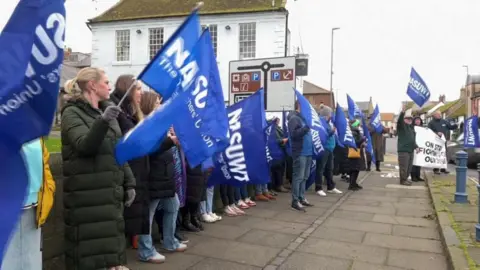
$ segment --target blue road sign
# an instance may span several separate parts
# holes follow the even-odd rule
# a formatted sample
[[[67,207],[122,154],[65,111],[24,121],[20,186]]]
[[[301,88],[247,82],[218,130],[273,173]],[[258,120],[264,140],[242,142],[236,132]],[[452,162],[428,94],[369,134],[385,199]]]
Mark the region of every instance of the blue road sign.
[[[252,74],[252,81],[259,81],[260,79],[260,74],[259,72],[255,72],[253,73]]]
[[[275,71],[273,72],[272,73],[272,81],[275,81],[280,80],[280,73],[279,71]]]

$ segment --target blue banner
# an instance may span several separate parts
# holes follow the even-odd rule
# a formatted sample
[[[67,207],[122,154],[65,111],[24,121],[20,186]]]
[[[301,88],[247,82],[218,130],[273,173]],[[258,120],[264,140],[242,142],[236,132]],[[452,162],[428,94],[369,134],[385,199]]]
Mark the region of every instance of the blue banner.
[[[349,119],[352,120],[356,118],[363,118],[363,113],[361,110],[352,98],[347,94],[348,111]]]
[[[186,105],[179,108],[174,124],[174,128],[187,159],[191,167],[196,167],[208,158],[223,150],[229,145],[228,136],[229,125],[224,102],[224,98],[217,64],[213,49],[210,32],[207,28],[202,34],[187,61],[192,62],[199,68],[194,78],[196,82],[187,89],[182,89],[192,94],[187,98]]]
[[[271,160],[274,161],[279,160],[283,160],[284,158],[284,153],[278,142],[276,134],[277,125],[276,121],[272,121],[272,122],[265,130],[267,142],[267,148],[269,152]]]
[[[230,132],[230,145],[221,153],[215,155],[215,167],[208,181],[208,185],[227,184],[240,186],[246,184],[267,184],[270,180],[270,173],[266,155],[266,144],[265,135],[263,127],[264,122],[262,115],[265,115],[263,97],[264,93],[263,88],[249,97],[227,108]]]
[[[306,184],[305,189],[308,190],[312,184],[314,184],[316,180],[316,167],[317,163],[315,159],[312,159],[311,169],[310,171],[310,175],[306,182]]]
[[[178,112],[185,103],[189,93],[187,92],[176,92],[173,96],[164,103],[158,109],[153,112],[131,130],[117,143],[115,151],[116,160],[119,164],[123,164],[128,161],[137,158],[147,155],[156,151],[163,141],[166,134],[176,119],[179,115]]]
[[[464,147],[467,148],[476,148],[480,147],[480,143],[478,121],[478,116],[474,115],[466,120],[464,123]]]
[[[357,148],[354,137],[349,124],[347,120],[342,107],[337,103],[335,116],[336,116],[335,120],[334,121],[336,128],[338,141],[342,147],[346,146],[348,147]]]
[[[373,147],[372,141],[368,127],[366,122],[364,118],[362,118],[362,126],[364,134],[364,135],[367,139],[367,142],[366,151],[371,154],[372,160],[373,163],[377,162],[376,161],[375,155]]]
[[[290,137],[288,127],[288,112],[284,110],[282,112],[282,129],[284,132],[284,137],[288,139],[288,140],[285,146],[286,151],[287,155],[291,156],[291,150]]]
[[[328,125],[328,124],[324,118],[320,118],[315,109],[303,95],[295,89],[296,96],[299,104],[300,109],[300,113],[305,120],[307,126],[310,127],[310,131],[312,138],[313,145],[314,151],[314,158],[319,156],[323,153],[324,149],[323,144],[326,143],[328,137],[328,133],[325,127]]]
[[[0,35],[0,123],[2,127],[0,133],[0,172],[2,172],[2,187],[0,191],[2,202],[0,213],[2,220],[0,227],[0,266],[6,250],[9,238],[20,216],[28,184],[28,177],[23,159],[20,150],[24,143],[49,134],[56,109],[60,81],[61,65],[63,61],[64,36],[65,32],[65,9],[63,0],[21,0]]]
[[[384,129],[384,128],[381,122],[381,117],[379,109],[378,104],[377,104],[371,116],[370,121],[370,125],[372,126],[376,133],[382,134]]]
[[[424,81],[412,66],[411,70],[410,77],[410,78],[407,90],[407,95],[420,107],[421,107],[429,100],[430,96],[430,91]]]
[[[157,92],[166,100],[170,98],[179,85],[179,87],[185,89],[189,88],[195,81],[196,75],[199,71],[199,68],[194,61],[186,61],[189,57],[191,51],[195,46],[200,35],[200,30],[199,17],[197,11],[194,11],[172,35],[138,77],[138,79],[142,81],[148,86]]]

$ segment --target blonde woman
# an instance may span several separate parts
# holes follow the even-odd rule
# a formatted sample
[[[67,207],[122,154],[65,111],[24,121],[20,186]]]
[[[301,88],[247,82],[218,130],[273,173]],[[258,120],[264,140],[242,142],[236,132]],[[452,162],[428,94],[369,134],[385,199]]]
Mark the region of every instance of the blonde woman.
[[[121,166],[117,164],[114,155],[115,145],[122,135],[120,128],[116,119],[122,110],[114,106],[108,106],[102,111],[100,103],[108,99],[110,90],[108,77],[101,69],[88,67],[80,70],[75,79],[67,85],[66,92],[68,96],[68,101],[62,112],[61,132],[62,144],[63,172],[65,177],[64,186],[65,255],[66,269],[73,270],[110,269],[110,270],[127,269],[125,265],[127,260],[125,251],[126,247],[123,212],[125,208],[131,205],[135,197],[135,180],[128,164]]]

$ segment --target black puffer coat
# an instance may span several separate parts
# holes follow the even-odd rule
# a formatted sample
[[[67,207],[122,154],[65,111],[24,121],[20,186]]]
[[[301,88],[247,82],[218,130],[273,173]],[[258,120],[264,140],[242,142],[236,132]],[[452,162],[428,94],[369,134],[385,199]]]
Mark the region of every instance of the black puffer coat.
[[[204,197],[207,181],[206,174],[202,170],[202,166],[200,165],[192,169],[187,163],[186,169],[187,181],[187,202],[192,203],[198,203],[204,199]]]
[[[150,175],[148,184],[148,188],[150,199],[158,199],[174,197],[176,188],[175,187],[174,171],[173,154],[170,149],[174,144],[170,138],[166,138],[158,151],[150,155]]]
[[[359,171],[364,170],[365,162],[363,158],[348,158],[349,164],[349,170],[352,171]],[[364,151],[364,147],[362,146],[365,141],[358,128],[353,128],[352,126],[352,133],[355,140],[357,146],[361,151],[362,152]]]
[[[126,264],[127,258],[125,251],[126,247],[124,221],[124,190],[135,187],[135,179],[127,163],[122,166],[117,164],[114,155],[115,145],[122,135],[120,128],[115,120],[108,122],[101,119],[101,111],[94,108],[84,100],[72,101],[67,102],[62,112],[61,133],[63,168],[64,179],[63,184],[63,215],[65,223],[65,269],[74,270],[90,270],[103,269]]]
[[[149,209],[148,181],[150,172],[149,157],[145,156],[129,161],[128,163],[136,179],[136,185],[135,189],[136,195],[134,202],[130,207],[126,208],[124,213],[126,234],[132,236],[142,234],[150,234]],[[122,112],[117,119],[123,135],[124,135],[138,124],[138,119],[135,118],[128,105],[130,101],[126,100],[122,105]],[[123,95],[119,91],[114,91],[111,95],[111,100],[114,104],[118,104]]]

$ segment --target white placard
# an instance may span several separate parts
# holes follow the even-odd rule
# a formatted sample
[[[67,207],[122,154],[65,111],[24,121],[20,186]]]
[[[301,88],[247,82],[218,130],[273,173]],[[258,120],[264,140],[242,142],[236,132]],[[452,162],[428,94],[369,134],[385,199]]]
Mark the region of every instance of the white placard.
[[[415,126],[416,138],[416,143],[419,148],[419,153],[415,152],[414,157],[413,165],[430,168],[447,168],[446,149],[446,141],[443,137],[441,138],[431,130],[427,128]]]

